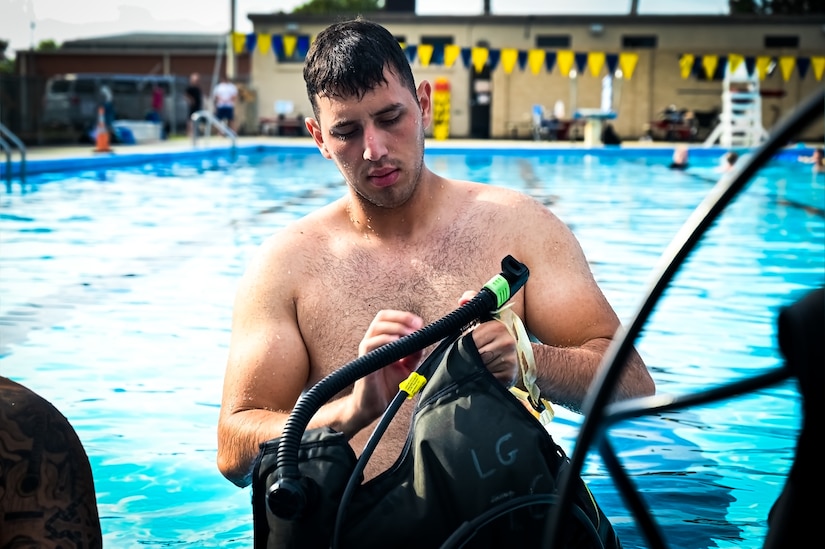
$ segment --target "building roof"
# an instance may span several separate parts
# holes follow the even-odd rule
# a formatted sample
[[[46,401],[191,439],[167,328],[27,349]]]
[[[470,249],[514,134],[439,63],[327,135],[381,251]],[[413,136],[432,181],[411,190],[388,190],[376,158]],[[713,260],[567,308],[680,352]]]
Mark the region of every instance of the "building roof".
[[[226,33],[127,33],[100,37],[79,39],[67,41],[60,45],[62,50],[95,50],[99,49],[114,50],[167,50],[171,49],[190,50],[207,50],[214,51],[217,45],[224,45],[226,41]]]
[[[509,25],[522,24],[557,25],[561,26],[598,23],[607,24],[664,26],[671,25],[699,25],[703,26],[741,24],[763,24],[802,25],[825,24],[825,15],[773,15],[769,16],[752,14],[718,15],[691,14],[681,15],[601,15],[595,14],[573,15],[419,15],[414,13],[379,11],[361,14],[367,19],[381,23],[414,24],[420,25],[435,24]],[[273,13],[250,13],[247,17],[254,24],[266,24],[305,23],[309,24],[328,23],[354,17],[358,14],[289,14],[281,12]]]

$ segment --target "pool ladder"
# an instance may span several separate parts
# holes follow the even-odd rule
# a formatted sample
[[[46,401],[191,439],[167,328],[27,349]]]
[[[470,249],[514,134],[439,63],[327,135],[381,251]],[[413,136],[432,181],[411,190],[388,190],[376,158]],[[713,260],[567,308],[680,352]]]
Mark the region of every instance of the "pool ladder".
[[[26,154],[26,148],[20,139],[4,125],[0,122],[0,146],[4,151],[6,155],[6,167],[7,187],[10,187],[12,175],[12,144],[19,149],[21,158],[19,172],[21,183],[25,180]]]
[[[236,148],[237,135],[234,131],[221,121],[212,113],[206,110],[199,110],[191,115],[192,129],[192,134],[193,146],[197,148],[199,136],[198,125],[201,120],[205,120],[208,122],[204,133],[207,140],[211,133],[211,129],[213,125],[223,134],[231,140],[233,153]]]

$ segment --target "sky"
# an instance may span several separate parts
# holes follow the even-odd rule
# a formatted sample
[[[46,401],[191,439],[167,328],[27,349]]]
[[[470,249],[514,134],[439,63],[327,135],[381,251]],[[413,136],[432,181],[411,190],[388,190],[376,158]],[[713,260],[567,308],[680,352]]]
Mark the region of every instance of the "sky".
[[[0,38],[9,42],[7,55],[13,58],[15,50],[26,50],[44,40],[50,39],[60,43],[67,40],[105,36],[136,32],[215,33],[228,32],[231,26],[231,0],[0,0]],[[491,13],[501,15],[552,14],[624,14],[629,12],[631,0],[491,0]],[[639,0],[639,13],[644,14],[724,14],[728,12],[728,0]],[[236,11],[235,22],[236,31],[247,33],[252,31],[252,25],[246,15],[250,13],[288,12],[307,0],[235,0]],[[417,0],[417,13],[421,15],[477,15],[483,13],[484,0]]]

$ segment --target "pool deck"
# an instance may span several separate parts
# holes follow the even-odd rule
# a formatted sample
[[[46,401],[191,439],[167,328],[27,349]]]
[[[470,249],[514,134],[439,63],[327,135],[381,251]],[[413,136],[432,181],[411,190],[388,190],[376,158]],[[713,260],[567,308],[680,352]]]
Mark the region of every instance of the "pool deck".
[[[176,137],[171,139],[158,142],[130,145],[113,145],[111,154],[95,152],[93,144],[80,144],[31,146],[26,149],[26,160],[33,160],[104,157],[119,154],[145,154],[179,152],[190,152],[197,149],[190,138]],[[582,142],[558,141],[546,141],[491,139],[487,140],[475,139],[450,139],[443,142],[428,138],[426,146],[428,150],[459,148],[500,149],[575,149],[580,150],[589,149]],[[237,138],[237,147],[274,146],[303,147],[314,148],[314,141],[308,137],[242,136]],[[624,141],[620,147],[670,149],[677,146],[702,147],[701,143],[688,144],[684,143],[648,141]],[[199,140],[198,148],[225,148],[231,143],[225,137],[215,137]],[[19,159],[19,153],[15,152],[12,159]],[[592,148],[606,148],[602,146]]]
[[[27,147],[25,154],[25,174],[84,169],[106,168],[144,162],[163,160],[170,155],[176,158],[201,156],[214,152],[231,151],[231,141],[221,135],[200,139],[196,146],[190,138],[177,136],[167,140],[150,143],[127,145],[116,144],[111,147],[111,152],[96,152],[93,144],[38,145]],[[442,141],[428,138],[426,148],[428,152],[456,150],[547,151],[564,151],[575,154],[584,154],[629,155],[628,151],[655,156],[669,156],[677,146],[687,146],[693,155],[720,158],[728,150],[718,146],[705,147],[703,143],[691,143],[652,141],[623,141],[620,146],[587,146],[581,141],[542,141],[506,139],[450,139]],[[245,152],[273,148],[316,149],[311,137],[242,136],[237,138],[236,147]],[[18,150],[14,150],[6,163],[0,161],[0,177],[6,178],[10,167],[12,177],[21,174],[22,156]]]

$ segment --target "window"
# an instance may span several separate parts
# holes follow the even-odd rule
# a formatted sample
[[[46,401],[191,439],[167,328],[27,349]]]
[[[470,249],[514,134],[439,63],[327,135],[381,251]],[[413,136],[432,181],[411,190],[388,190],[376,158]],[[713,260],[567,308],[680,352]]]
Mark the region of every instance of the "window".
[[[622,37],[622,48],[634,48],[638,49],[643,48],[647,48],[651,49],[657,47],[657,36],[643,35],[627,35]]]
[[[303,64],[310,45],[310,36],[302,34],[297,35],[293,34],[287,34],[282,37],[284,38],[288,37],[295,40],[295,46],[290,56],[281,45],[281,51],[278,52],[278,63],[298,63]]]
[[[70,87],[70,82],[67,80],[55,80],[51,85],[51,93],[65,93],[69,91]]]
[[[431,63],[437,65],[444,65],[444,54],[445,46],[454,44],[454,40],[452,36],[421,36],[421,44],[429,45],[433,45],[433,54]]]
[[[432,45],[435,47],[442,46],[440,47],[453,44],[454,41],[452,36],[425,36],[427,35],[421,37],[421,44],[427,44]]]
[[[96,89],[96,83],[94,80],[86,79],[78,79],[75,83],[75,93],[80,94],[91,94],[95,93]]]
[[[536,35],[536,48],[570,48],[571,44],[571,39],[569,35]]]
[[[114,80],[112,87],[112,91],[115,96],[122,94],[132,94],[136,93],[138,89],[137,82],[130,80]]]
[[[764,41],[764,48],[799,48],[799,36],[765,36]]]

